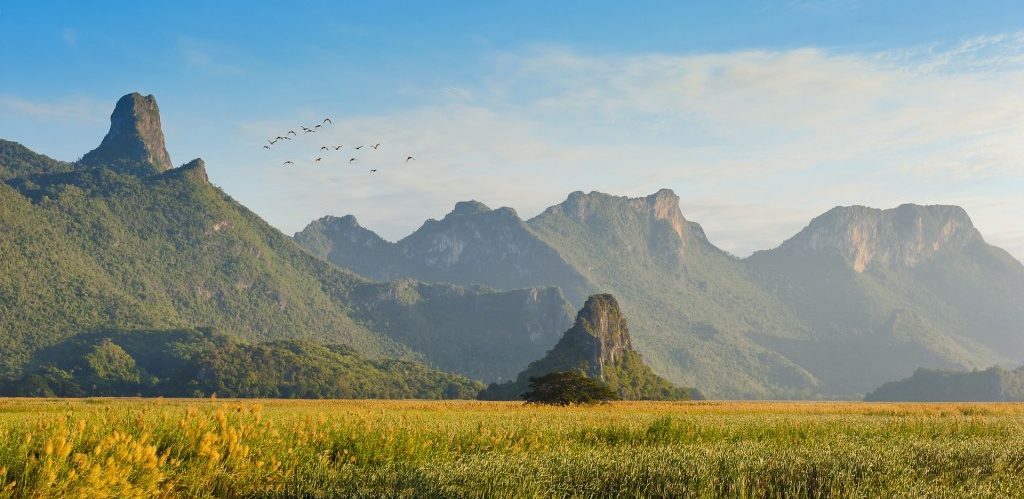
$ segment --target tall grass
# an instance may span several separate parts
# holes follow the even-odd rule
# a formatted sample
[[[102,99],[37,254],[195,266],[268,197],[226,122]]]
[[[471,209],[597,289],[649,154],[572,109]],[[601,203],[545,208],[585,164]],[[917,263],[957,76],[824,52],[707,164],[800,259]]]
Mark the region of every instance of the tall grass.
[[[1024,497],[1024,404],[730,403],[622,403],[590,408],[525,407],[515,403],[383,401],[203,401],[114,399],[66,400],[0,400],[0,497],[344,496],[389,497],[541,496],[813,497]]]

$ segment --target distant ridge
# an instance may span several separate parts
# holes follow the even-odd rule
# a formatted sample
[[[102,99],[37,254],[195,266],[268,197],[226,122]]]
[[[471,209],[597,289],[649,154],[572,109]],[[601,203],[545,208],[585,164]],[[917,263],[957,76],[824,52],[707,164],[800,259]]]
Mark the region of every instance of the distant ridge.
[[[612,292],[631,321],[632,341],[655,372],[682,386],[699,386],[708,396],[734,398],[803,398],[811,396],[858,398],[884,381],[910,375],[916,367],[964,369],[1024,362],[1024,266],[1004,251],[987,244],[962,207],[906,205],[884,210],[857,206],[833,208],[778,247],[739,260],[713,245],[699,224],[686,219],[679,208],[679,197],[663,188],[649,196],[631,197],[576,191],[530,220],[523,221],[510,209],[502,213],[475,201],[461,203],[442,220],[429,220],[410,236],[390,244],[366,228],[349,225],[332,235],[313,224],[295,237],[309,251],[338,265],[375,278],[411,277],[434,282],[477,283],[501,289],[529,286],[558,286],[577,308],[593,293]]]

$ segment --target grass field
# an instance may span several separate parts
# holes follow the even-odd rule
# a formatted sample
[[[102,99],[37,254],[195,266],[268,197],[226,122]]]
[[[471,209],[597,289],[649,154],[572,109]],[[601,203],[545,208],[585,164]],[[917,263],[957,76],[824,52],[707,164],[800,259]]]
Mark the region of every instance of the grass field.
[[[1024,496],[1024,404],[912,404],[728,402],[623,403],[587,408],[541,408],[512,403],[388,401],[261,401],[113,399],[59,400],[2,399],[0,411],[0,495],[17,497],[300,496],[498,496],[961,497]]]

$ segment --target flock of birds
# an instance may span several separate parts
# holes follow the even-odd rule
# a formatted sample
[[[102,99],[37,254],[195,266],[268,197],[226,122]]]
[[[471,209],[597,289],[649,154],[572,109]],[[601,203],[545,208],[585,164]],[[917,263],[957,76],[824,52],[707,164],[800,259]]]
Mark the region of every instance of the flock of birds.
[[[263,148],[269,150],[279,142],[292,140],[299,135],[295,130],[290,130],[286,133],[267,140],[268,144],[262,146]],[[327,124],[333,124],[330,118],[326,118],[319,124],[317,124],[312,127],[300,126],[303,135],[312,133],[316,133]],[[339,151],[345,146],[341,145],[325,146],[320,146],[319,153],[335,151]],[[320,163],[325,157],[319,156],[313,159],[313,165]],[[376,143],[368,147],[376,151],[381,147],[381,143]],[[282,166],[295,165],[293,159],[282,162]],[[358,161],[358,157],[350,157],[347,164],[352,164]],[[406,155],[405,164],[416,159],[411,155]],[[366,145],[359,145],[351,148],[357,151],[363,149]],[[375,173],[379,170],[375,168],[368,171],[370,174]]]

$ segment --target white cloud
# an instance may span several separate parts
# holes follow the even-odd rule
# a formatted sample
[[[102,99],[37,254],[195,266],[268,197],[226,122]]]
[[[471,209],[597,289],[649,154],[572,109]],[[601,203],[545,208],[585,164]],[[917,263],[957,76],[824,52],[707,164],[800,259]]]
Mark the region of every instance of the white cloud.
[[[244,68],[235,64],[222,62],[227,59],[238,60],[240,56],[228,47],[208,41],[187,37],[179,37],[179,48],[183,63],[188,67],[195,69],[217,76],[236,76],[245,74]]]
[[[77,46],[79,35],[78,30],[73,28],[64,28],[61,32],[61,36],[67,46],[72,47]]]
[[[271,221],[291,232],[321,214],[355,213],[364,224],[393,239],[404,236],[429,216],[442,216],[456,200],[475,198],[493,206],[510,205],[527,217],[560,200],[571,190],[595,190],[639,196],[669,186],[682,196],[687,218],[701,222],[714,242],[739,255],[774,246],[833,205],[856,204],[890,207],[905,202],[955,203],[960,199],[992,242],[1004,241],[1019,259],[1024,255],[1016,214],[1024,212],[1024,199],[1005,196],[1006,190],[1024,191],[1024,107],[1024,34],[1010,34],[974,39],[946,48],[932,46],[879,53],[838,53],[817,49],[694,54],[588,55],[552,46],[496,57],[491,71],[478,79],[441,89],[439,102],[383,115],[337,117],[334,128],[301,141],[351,144],[380,140],[379,174],[371,176],[332,159],[319,168],[274,169],[273,192],[253,192],[253,200],[274,210],[263,210]],[[269,154],[272,162],[253,155],[248,164],[277,164],[294,151],[309,155],[296,141]],[[242,130],[253,141],[281,132],[281,124],[250,124]],[[400,161],[408,151],[419,159],[407,167]],[[1003,199],[999,207],[982,208],[985,199]],[[360,158],[359,165],[379,164]]]
[[[98,123],[104,122],[109,114],[109,104],[92,98],[76,97],[65,98],[50,102],[35,101],[12,95],[0,94],[0,108],[9,113],[33,120],[45,122],[57,122],[81,124]]]

